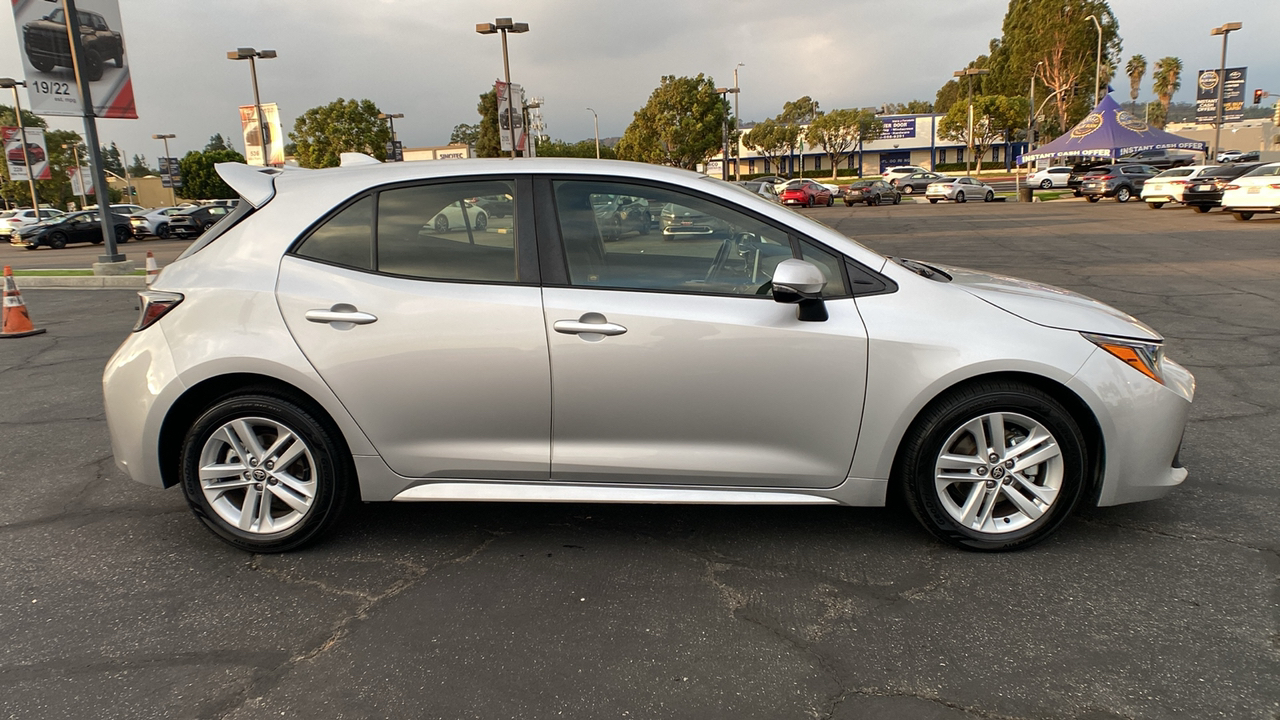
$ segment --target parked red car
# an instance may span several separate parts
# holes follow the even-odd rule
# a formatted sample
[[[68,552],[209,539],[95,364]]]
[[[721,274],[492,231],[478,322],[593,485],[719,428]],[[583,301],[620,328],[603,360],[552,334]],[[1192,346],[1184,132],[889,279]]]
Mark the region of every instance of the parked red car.
[[[812,207],[816,205],[832,206],[834,198],[831,190],[810,179],[795,179],[788,182],[781,190],[779,194],[781,202],[786,205],[800,205],[806,207]]]
[[[45,152],[38,143],[27,143],[27,153],[32,164],[45,161]],[[23,153],[21,144],[8,152],[8,159],[10,163],[20,164],[24,162]]]

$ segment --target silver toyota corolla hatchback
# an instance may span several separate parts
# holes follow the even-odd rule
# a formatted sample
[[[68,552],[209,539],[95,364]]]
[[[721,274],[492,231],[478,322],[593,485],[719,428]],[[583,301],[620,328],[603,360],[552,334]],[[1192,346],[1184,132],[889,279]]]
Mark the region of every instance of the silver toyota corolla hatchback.
[[[285,551],[319,537],[349,501],[479,501],[883,505],[889,492],[901,492],[926,529],[942,540],[978,551],[1025,547],[1050,535],[1079,504],[1108,505],[1159,498],[1187,477],[1177,455],[1195,387],[1191,374],[1162,355],[1162,336],[1128,315],[1075,293],[1021,280],[879,255],[827,227],[730,184],[687,172],[641,164],[555,159],[377,163],[357,156],[347,168],[284,171],[220,164],[218,172],[245,200],[168,267],[142,296],[141,318],[104,371],[105,403],[116,461],[134,480],[159,487],[180,486],[196,516],[223,540],[248,551]],[[655,227],[601,228],[597,198],[622,195],[658,208],[674,205],[715,220],[712,232],[666,234]],[[510,197],[513,213],[479,227],[465,220],[475,198]],[[463,218],[445,228],[432,221],[443,213]]]

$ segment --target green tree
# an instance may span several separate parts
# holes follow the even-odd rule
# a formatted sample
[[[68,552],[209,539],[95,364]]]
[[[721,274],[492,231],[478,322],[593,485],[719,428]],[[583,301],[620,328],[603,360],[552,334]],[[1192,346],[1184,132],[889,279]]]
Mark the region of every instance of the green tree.
[[[924,100],[912,100],[906,103],[885,103],[884,110],[886,114],[924,114],[933,112],[934,104]]]
[[[148,175],[153,175],[158,172],[152,169],[148,164],[145,155],[140,155],[134,154],[129,168],[129,172],[132,177],[144,177]]]
[[[796,100],[786,102],[782,111],[777,118],[779,122],[796,125],[806,125],[812,122],[822,114],[818,102],[813,100],[808,96],[804,96]]]
[[[772,163],[772,171],[781,173],[781,158],[787,154],[796,143],[800,131],[796,126],[784,124],[770,118],[745,131],[742,144],[765,157],[766,163]]]
[[[312,168],[333,167],[340,164],[340,154],[344,152],[360,152],[385,161],[386,144],[390,139],[390,132],[385,121],[378,119],[379,109],[372,101],[340,98],[329,104],[312,108],[298,117],[290,137],[297,146],[297,157],[301,166]]]
[[[537,153],[539,157],[555,157],[596,158],[596,146],[593,138],[572,143],[561,140],[553,140],[540,142],[537,146]],[[614,148],[601,144],[600,149],[600,159],[617,159],[617,154]]]
[[[1141,92],[1141,84],[1147,70],[1147,62],[1144,56],[1140,54],[1136,54],[1131,57],[1126,65],[1126,73],[1130,82],[1130,97],[1132,102],[1136,102]]]
[[[619,158],[691,169],[704,162],[721,147],[723,125],[729,120],[729,104],[716,92],[713,79],[700,73],[696,78],[664,76],[644,107],[637,111],[616,148]]]
[[[818,116],[809,125],[805,132],[809,144],[822,148],[828,157],[832,170],[832,179],[837,178],[839,163],[849,155],[860,143],[876,139],[882,132],[883,124],[873,111],[864,109],[838,109]]]
[[[226,150],[232,150],[234,149],[227,138],[226,138],[219,133],[211,136],[205,147],[205,151]]]
[[[477,128],[474,144],[475,152],[478,157],[498,157],[502,154],[499,130],[496,90],[490,90],[480,96],[480,101],[477,106],[477,112],[482,116]]]
[[[1157,127],[1163,127],[1168,117],[1172,96],[1181,88],[1181,75],[1183,68],[1182,61],[1176,57],[1168,56],[1156,61],[1153,72],[1154,80],[1153,89],[1157,96],[1162,109]]]
[[[967,99],[971,82],[973,94],[984,94],[985,86],[988,81],[989,75],[975,75],[962,78],[954,78],[943,85],[937,92],[933,112],[947,113],[958,99]],[[981,55],[968,64],[965,69],[975,68],[980,69],[989,69],[990,59],[988,55]]]
[[[236,192],[225,183],[217,173],[214,166],[218,163],[232,162],[245,163],[245,157],[235,150],[224,149],[222,150],[191,151],[180,160],[179,164],[183,185],[181,192],[184,197],[195,199],[232,199],[238,196]]]
[[[993,143],[1006,137],[1009,133],[1024,126],[1029,109],[1027,98],[992,95],[982,95],[973,97],[973,135],[972,140],[973,154],[977,159],[977,172],[981,171],[983,158]],[[968,100],[961,100],[956,102],[939,123],[939,134],[945,138],[970,144],[968,133]]]
[[[108,172],[120,177],[124,177],[124,166],[120,151],[114,142],[109,146],[101,146],[100,151],[104,169]]]
[[[476,144],[479,133],[479,124],[469,125],[464,123],[460,123],[454,127],[449,140],[450,144],[465,144],[472,146]]]

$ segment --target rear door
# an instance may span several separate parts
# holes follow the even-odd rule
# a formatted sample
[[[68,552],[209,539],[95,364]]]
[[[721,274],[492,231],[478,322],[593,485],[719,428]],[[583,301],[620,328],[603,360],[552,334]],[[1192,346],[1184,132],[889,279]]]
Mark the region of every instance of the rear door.
[[[513,177],[441,181],[392,187],[355,197],[308,232],[282,261],[276,295],[286,324],[305,355],[355,419],[392,470],[407,477],[546,480],[550,471],[550,374],[527,189]],[[461,213],[466,198],[510,193],[517,199],[514,218],[492,219],[482,231],[468,224],[438,231],[431,220],[451,205]]]

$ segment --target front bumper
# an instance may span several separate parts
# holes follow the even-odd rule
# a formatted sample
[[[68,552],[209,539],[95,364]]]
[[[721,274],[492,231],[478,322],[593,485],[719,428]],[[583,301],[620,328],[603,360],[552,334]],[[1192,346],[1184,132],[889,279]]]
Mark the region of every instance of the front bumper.
[[[1067,385],[1090,405],[1102,431],[1105,462],[1097,505],[1106,506],[1161,498],[1185,479],[1188,473],[1178,460],[1182,439],[1195,391],[1195,378],[1183,367],[1166,358],[1163,365],[1165,383],[1160,385],[1137,372],[1103,350],[1096,350]]]

